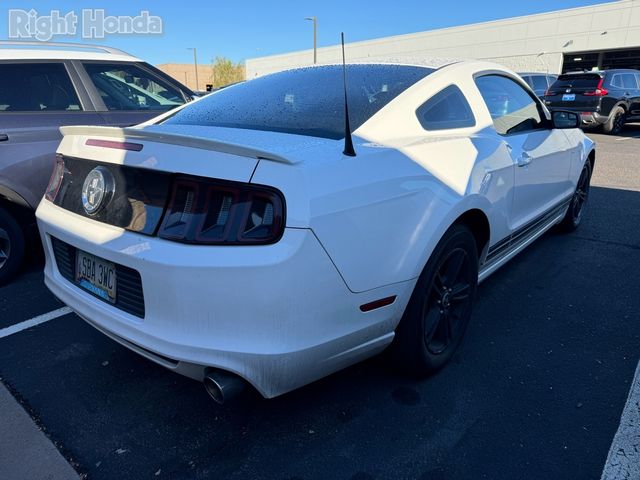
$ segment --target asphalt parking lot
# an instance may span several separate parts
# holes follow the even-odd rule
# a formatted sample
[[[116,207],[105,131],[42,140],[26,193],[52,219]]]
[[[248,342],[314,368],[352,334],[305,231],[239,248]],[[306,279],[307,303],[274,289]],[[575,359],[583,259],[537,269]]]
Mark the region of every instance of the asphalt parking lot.
[[[593,134],[599,148],[586,220],[574,234],[549,233],[480,286],[475,313],[464,344],[451,365],[435,377],[419,382],[400,377],[388,365],[384,354],[279,398],[267,401],[252,393],[226,406],[215,405],[197,382],[175,375],[116,344],[71,313],[0,339],[0,379],[79,473],[90,478],[191,478],[372,479],[376,478],[503,479],[600,478],[640,357],[640,125],[631,125],[620,138]],[[15,283],[0,289],[0,330],[62,307],[43,285],[39,263],[36,259]]]

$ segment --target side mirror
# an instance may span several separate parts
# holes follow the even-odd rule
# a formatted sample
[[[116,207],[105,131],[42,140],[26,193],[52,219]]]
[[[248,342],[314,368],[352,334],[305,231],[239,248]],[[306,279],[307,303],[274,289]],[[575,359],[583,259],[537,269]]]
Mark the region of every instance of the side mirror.
[[[581,118],[577,113],[568,111],[558,110],[551,112],[553,128],[560,129],[568,129],[579,128],[581,123]]]

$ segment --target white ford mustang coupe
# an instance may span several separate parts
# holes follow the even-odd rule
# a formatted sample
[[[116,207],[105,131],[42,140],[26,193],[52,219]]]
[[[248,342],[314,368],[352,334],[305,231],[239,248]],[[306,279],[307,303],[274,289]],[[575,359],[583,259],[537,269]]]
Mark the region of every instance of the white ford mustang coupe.
[[[46,252],[45,281],[53,293],[95,328],[139,354],[170,369],[203,382],[213,398],[221,403],[248,382],[265,397],[278,396],[391,347],[392,358],[405,371],[424,376],[446,365],[460,343],[470,318],[477,285],[554,225],[570,231],[579,225],[585,208],[595,156],[594,144],[577,127],[580,119],[571,112],[549,112],[519,76],[496,64],[464,61],[437,68],[396,64],[356,64],[312,67],[278,73],[231,86],[139,126],[127,128],[65,127],[52,180],[36,214]]]

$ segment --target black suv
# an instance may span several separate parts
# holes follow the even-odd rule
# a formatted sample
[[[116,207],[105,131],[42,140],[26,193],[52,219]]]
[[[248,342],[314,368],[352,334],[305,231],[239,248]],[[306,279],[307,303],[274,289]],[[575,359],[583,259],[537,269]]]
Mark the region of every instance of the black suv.
[[[640,71],[629,69],[613,69],[611,70],[570,73],[560,75],[557,81],[550,86],[543,98],[545,103],[550,110],[558,109],[574,111],[581,114],[583,126],[597,126],[602,125],[604,132],[610,134],[619,134],[626,121],[640,120]]]

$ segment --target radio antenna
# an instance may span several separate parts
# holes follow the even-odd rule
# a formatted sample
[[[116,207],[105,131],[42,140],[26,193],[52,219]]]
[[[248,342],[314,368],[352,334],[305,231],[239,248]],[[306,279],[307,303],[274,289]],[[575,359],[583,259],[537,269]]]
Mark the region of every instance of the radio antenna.
[[[355,157],[356,153],[354,149],[350,125],[348,104],[347,85],[347,75],[344,40],[344,31],[341,34],[342,55],[343,63],[343,72],[344,94],[345,118],[345,143],[343,153],[345,155]]]

